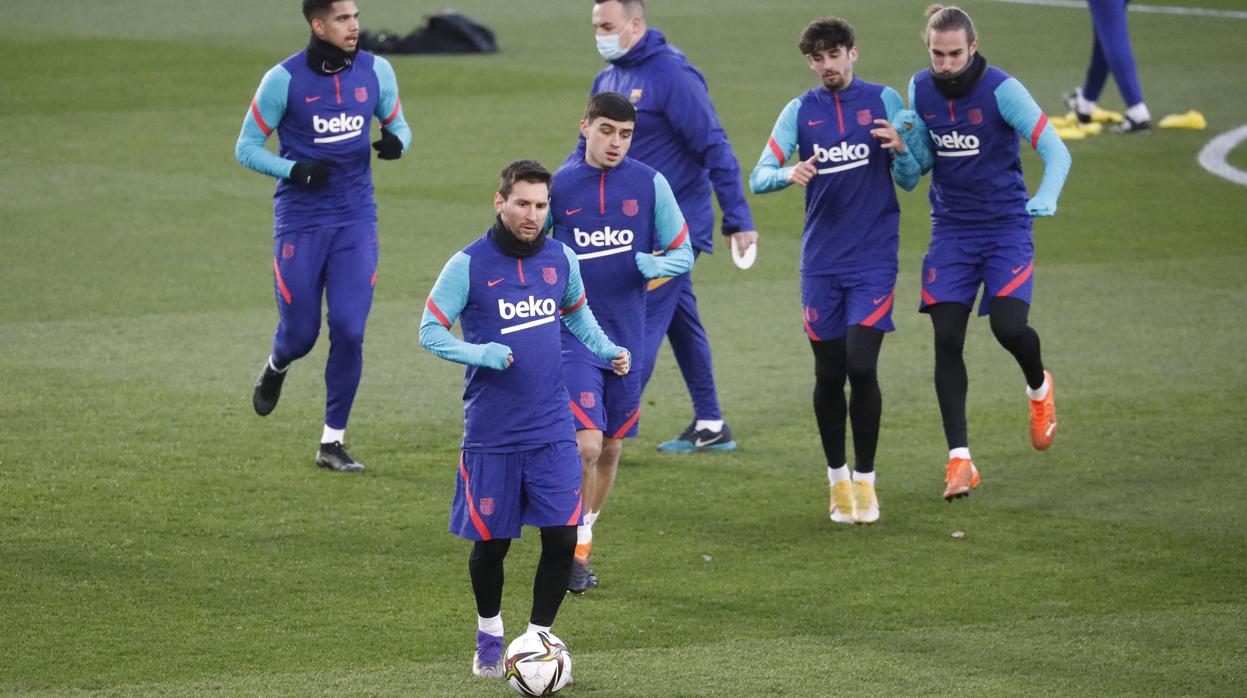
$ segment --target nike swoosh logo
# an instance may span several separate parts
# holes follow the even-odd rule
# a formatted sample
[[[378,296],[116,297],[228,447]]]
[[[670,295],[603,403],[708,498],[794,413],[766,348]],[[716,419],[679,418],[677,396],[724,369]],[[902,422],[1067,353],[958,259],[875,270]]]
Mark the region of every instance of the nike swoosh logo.
[[[1052,422],[1049,426],[1045,433],[1045,437],[1050,437],[1054,431],[1057,425],[1057,422]]]
[[[505,280],[505,277],[494,280],[487,281],[487,286],[492,287],[500,283]]]
[[[1012,274],[1016,275],[1017,274],[1026,267],[1024,266],[1026,265],[1022,265],[1012,269]]]
[[[703,440],[699,438],[695,439],[694,443],[695,447],[700,448],[709,445],[713,444],[721,440],[721,436],[717,436],[707,440]]]
[[[936,118],[936,114],[923,114],[923,118],[928,120]]]
[[[878,305],[884,301],[887,297],[887,296],[876,298],[871,300],[874,305]]]
[[[305,103],[310,103],[318,100],[322,98],[319,96],[315,96],[313,97],[305,97]]]
[[[577,209],[565,210],[565,215],[569,215],[567,216],[573,215],[580,212],[584,208],[575,208]]]
[[[807,126],[813,127],[818,125],[824,122],[826,120],[809,120],[811,121],[807,121]]]

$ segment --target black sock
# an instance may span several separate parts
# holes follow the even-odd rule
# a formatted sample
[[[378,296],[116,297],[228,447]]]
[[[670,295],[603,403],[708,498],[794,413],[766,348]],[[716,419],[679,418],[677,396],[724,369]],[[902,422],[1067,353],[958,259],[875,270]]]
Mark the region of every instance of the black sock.
[[[846,348],[846,368],[851,390],[849,406],[855,456],[854,471],[864,473],[873,472],[882,412],[882,400],[877,371],[878,358],[885,333],[878,329],[856,325],[848,329]]]
[[[530,619],[532,624],[548,627],[552,626],[556,615],[564,597],[571,577],[577,534],[577,526],[541,527],[542,550],[534,580],[533,591],[533,601]]]
[[[1040,339],[1036,331],[1028,325],[1029,304],[1013,297],[992,298],[989,314],[992,331],[999,343],[1012,354],[1023,372],[1028,385],[1031,389],[1037,389],[1044,384],[1044,370],[1041,356]]]
[[[931,318],[934,332],[934,349],[935,356],[934,381],[946,438],[949,449],[968,447],[968,433],[966,417],[966,399],[968,388],[968,380],[963,355],[966,328],[971,308],[957,303],[947,302],[930,305],[926,309]]]
[[[813,395],[814,411],[824,453],[829,467],[836,469],[845,465],[846,418],[848,413],[844,390],[847,375],[845,366],[846,346],[845,337],[831,340],[810,342],[815,358],[815,373],[816,379]]]
[[[469,556],[468,568],[476,601],[478,615],[484,618],[492,618],[500,613],[504,575],[504,560],[511,544],[511,539],[495,539],[495,540],[475,542]]]

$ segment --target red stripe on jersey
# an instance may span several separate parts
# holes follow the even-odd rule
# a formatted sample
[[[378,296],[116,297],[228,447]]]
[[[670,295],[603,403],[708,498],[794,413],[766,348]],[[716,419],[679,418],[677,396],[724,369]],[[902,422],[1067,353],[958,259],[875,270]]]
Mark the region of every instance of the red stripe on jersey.
[[[787,158],[778,144],[772,136],[768,141],[767,145],[777,159],[778,165],[782,167]]]
[[[602,170],[600,177],[600,186],[599,190],[600,202],[600,214],[605,214],[604,182],[605,178],[605,170]]]
[[[576,419],[583,425],[585,429],[597,430],[601,430],[575,402],[569,399],[569,405],[572,412]]]
[[[1004,287],[995,295],[998,297],[1003,297],[1008,295],[1030,278],[1033,270],[1033,260],[1023,271],[1016,276]]]
[[[566,315],[576,311],[586,302],[586,297],[583,292],[578,301],[571,306],[560,310],[560,315]]]
[[[439,322],[447,329],[451,329],[451,324],[445,316],[435,304],[430,294],[426,301],[426,306]]]
[[[395,106],[393,110],[390,115],[382,120],[381,125],[384,126],[389,125],[397,116],[401,108],[401,100],[396,98]]]
[[[340,104],[342,103],[339,76],[336,74],[334,74],[335,87],[337,103]]]
[[[1030,140],[1033,149],[1037,147],[1038,141],[1044,129],[1048,123],[1048,118],[1045,113],[1041,112],[1040,117],[1031,135]]]
[[[616,439],[622,439],[625,435],[637,421],[639,417],[639,406],[633,413],[632,415],[625,423],[611,438]]]
[[[677,237],[666,249],[667,251],[675,249],[681,245],[687,237],[688,229],[687,222],[686,221],[680,233]]]
[[[835,98],[840,134],[845,132],[843,119],[839,97],[839,91],[832,94]]]
[[[517,258],[518,275],[521,283],[525,282],[523,270],[522,265],[522,258]]]
[[[461,451],[459,462],[459,473],[464,482],[465,496],[468,505],[469,513],[473,525],[482,539],[486,541],[491,540],[493,536],[477,512],[475,506],[473,497],[470,489],[469,476],[464,465],[463,455]]]
[[[292,303],[292,295],[285,284],[280,272],[277,259],[275,256],[273,262],[276,283],[280,293],[288,305]]]
[[[860,323],[863,327],[873,327],[880,319],[884,317],[893,304],[894,294],[894,288],[879,308],[876,309],[873,313]]]
[[[254,119],[266,137],[271,135],[273,129],[267,125],[262,116],[255,99],[253,98],[250,108],[251,113]]]
[[[949,114],[950,122],[955,121],[955,117],[953,101],[951,98],[949,101]]]

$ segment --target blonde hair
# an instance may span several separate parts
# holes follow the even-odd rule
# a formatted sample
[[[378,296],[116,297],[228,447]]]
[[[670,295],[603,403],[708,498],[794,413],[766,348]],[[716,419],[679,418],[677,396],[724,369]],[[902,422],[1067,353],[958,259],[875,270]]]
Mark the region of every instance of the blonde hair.
[[[955,6],[945,6],[938,4],[932,4],[926,9],[927,23],[923,38],[929,42],[929,35],[932,30],[942,32],[964,29],[968,44],[976,42],[977,36],[973,22],[967,13]]]

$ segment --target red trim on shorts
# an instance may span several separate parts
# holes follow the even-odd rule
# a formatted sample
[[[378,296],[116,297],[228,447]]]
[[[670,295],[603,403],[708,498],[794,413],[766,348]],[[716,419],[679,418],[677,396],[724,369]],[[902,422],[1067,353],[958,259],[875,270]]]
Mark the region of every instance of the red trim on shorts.
[[[1046,114],[1041,112],[1040,117],[1031,135],[1030,142],[1033,149],[1037,149],[1038,141],[1044,129],[1049,122]]]
[[[937,303],[937,300],[924,288],[921,289],[921,295],[924,305],[932,305]]]
[[[688,231],[688,226],[686,221],[680,233],[674,241],[666,248],[669,251],[678,248],[683,242],[686,239]]]
[[[894,297],[894,287],[885,301],[873,313],[860,323],[863,326],[872,327],[881,319],[885,316],[892,306]]]
[[[430,294],[426,301],[426,306],[434,315],[437,320],[447,329],[451,329],[451,324],[439,308],[435,304]]]
[[[566,525],[571,526],[578,524],[583,506],[583,496],[578,502],[576,508]]]
[[[378,269],[374,269],[374,272],[371,278],[371,286],[374,287],[376,286],[378,275]]]
[[[569,405],[574,416],[587,429],[602,431],[575,402],[569,399]]]
[[[582,293],[581,297],[576,303],[569,307],[560,310],[560,315],[567,315],[576,311],[586,302],[586,297],[584,293]]]
[[[267,125],[262,116],[259,109],[256,101],[253,97],[251,104],[251,113],[257,124],[259,126],[266,137],[270,136],[272,132],[272,128]]]
[[[803,310],[803,325],[806,331],[809,338],[815,341],[823,341],[821,337],[820,337],[814,332],[805,316]]]
[[[292,295],[285,284],[280,272],[277,259],[278,258],[274,257],[273,263],[276,282],[280,293],[288,305],[292,304]]]
[[[401,100],[396,98],[396,103],[394,108],[390,115],[382,120],[381,125],[386,126],[390,124],[397,116],[401,108]]]
[[[1033,260],[1023,271],[1016,276],[1004,287],[996,294],[996,297],[1002,297],[1007,296],[1015,290],[1027,280],[1031,276],[1033,269]]]
[[[776,158],[778,162],[778,165],[782,167],[787,158],[773,137],[769,137],[767,145],[768,147]]]
[[[618,431],[612,436],[610,438],[618,440],[624,438],[624,436],[638,420],[639,416],[639,407],[633,411],[632,415]]]
[[[478,534],[486,541],[491,540],[493,537],[488,528],[477,512],[474,504],[474,500],[470,489],[469,476],[464,465],[464,457],[461,451],[459,462],[459,473],[463,480],[465,491],[465,496],[468,506],[470,518]]]

